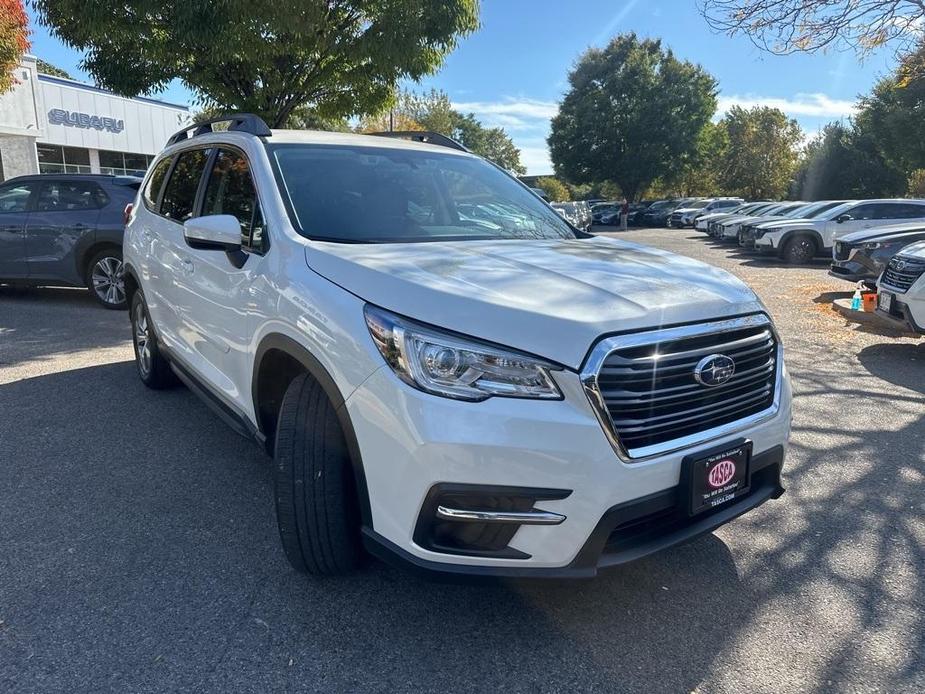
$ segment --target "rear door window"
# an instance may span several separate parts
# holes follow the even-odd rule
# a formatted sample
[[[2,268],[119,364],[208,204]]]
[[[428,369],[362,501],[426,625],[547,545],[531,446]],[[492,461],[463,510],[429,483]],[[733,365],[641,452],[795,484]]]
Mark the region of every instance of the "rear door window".
[[[46,181],[40,190],[35,207],[36,212],[62,212],[100,209],[108,203],[109,198],[103,190],[97,183],[85,181],[66,181]]]
[[[175,165],[165,186],[160,211],[162,215],[177,222],[182,223],[193,216],[197,192],[209,153],[208,149],[196,149],[185,151],[179,154]]]
[[[33,191],[38,185],[34,182],[26,183],[12,183],[4,186],[0,186],[0,214],[9,213],[22,213],[27,210],[29,198]]]
[[[143,201],[146,207],[152,211],[157,212],[157,204],[160,193],[169,168],[172,161],[172,157],[168,157],[159,161],[147,182],[143,194]]]

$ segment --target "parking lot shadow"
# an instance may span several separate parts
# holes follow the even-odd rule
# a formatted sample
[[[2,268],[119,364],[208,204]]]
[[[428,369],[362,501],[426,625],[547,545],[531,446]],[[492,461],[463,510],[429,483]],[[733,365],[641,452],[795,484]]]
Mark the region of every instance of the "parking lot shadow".
[[[925,394],[925,339],[921,339],[918,345],[906,343],[884,343],[866,347],[859,352],[858,359],[871,374],[887,382]]]
[[[286,564],[276,533],[270,460],[257,447],[232,433],[185,388],[149,392],[138,381],[131,361],[68,371],[0,385],[0,550],[0,688],[13,692],[39,680],[46,689],[140,690],[153,681],[160,690],[239,691],[242,683],[257,682],[261,691],[287,687],[345,690],[455,689],[463,681],[480,690],[595,688],[605,690],[692,691],[760,599],[742,584],[729,549],[713,535],[582,583],[517,583],[473,586],[435,583],[372,561],[362,572],[340,579],[311,579],[296,573]]]
[[[896,691],[914,689],[925,652],[925,621],[913,604],[923,593],[924,560],[916,533],[923,525],[925,479],[915,462],[925,460],[925,424],[917,394],[882,393],[874,375],[805,371],[797,359],[798,399],[822,398],[821,421],[796,421],[788,495],[706,537],[578,584],[513,583],[486,586],[442,585],[375,563],[348,578],[313,579],[294,573],[283,558],[276,532],[271,465],[258,447],[232,433],[185,388],[151,393],[140,384],[129,361],[0,384],[0,620],[0,689],[89,690],[267,691],[289,689],[376,691],[475,690],[691,691],[718,676],[756,678],[754,690],[774,690],[757,672],[727,671],[743,644],[759,636],[775,658],[792,661],[809,689],[837,689],[848,672]],[[876,417],[833,438],[833,424],[852,395],[887,402],[901,414],[886,426]],[[898,628],[907,647],[890,669],[870,656],[878,641],[860,638],[860,634],[893,634]],[[826,649],[785,635],[816,634],[822,624]],[[896,363],[890,351],[865,355],[864,360]],[[844,603],[858,622],[844,622]]]
[[[32,288],[28,289],[0,286],[0,368],[32,361],[41,361],[52,355],[70,354],[87,350],[96,350],[130,344],[130,332],[127,311],[107,310],[97,304],[86,290],[76,289]]]

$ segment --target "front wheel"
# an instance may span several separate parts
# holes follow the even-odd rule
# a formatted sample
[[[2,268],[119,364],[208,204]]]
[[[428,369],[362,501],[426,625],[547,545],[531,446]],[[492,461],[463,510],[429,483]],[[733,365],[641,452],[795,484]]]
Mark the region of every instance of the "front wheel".
[[[87,287],[98,302],[106,308],[116,310],[126,308],[126,300],[123,259],[121,250],[113,249],[107,249],[95,254],[88,265],[87,274]]]
[[[280,407],[275,446],[275,492],[278,523],[281,541],[290,564],[298,571],[315,575],[331,575],[344,574],[357,567],[362,556],[358,498],[346,441],[334,409],[320,383],[304,374],[295,378],[289,386]]]
[[[801,235],[790,239],[785,243],[781,253],[781,258],[786,262],[793,265],[802,264],[806,264],[812,261],[817,252],[817,247],[815,241],[810,237],[805,235]]]

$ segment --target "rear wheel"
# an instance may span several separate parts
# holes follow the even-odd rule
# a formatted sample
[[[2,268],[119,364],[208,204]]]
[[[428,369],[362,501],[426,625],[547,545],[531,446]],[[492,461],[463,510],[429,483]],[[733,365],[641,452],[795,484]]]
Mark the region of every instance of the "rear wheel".
[[[282,544],[289,562],[298,571],[318,575],[333,575],[346,573],[358,566],[362,555],[358,501],[347,444],[334,409],[322,387],[310,376],[303,374],[295,378],[289,386],[281,404],[275,442],[275,490],[278,525]]]
[[[98,302],[105,307],[111,309],[124,309],[126,305],[126,299],[122,251],[114,248],[104,250],[94,255],[89,264],[86,274],[88,288]]]
[[[785,243],[781,252],[781,258],[789,264],[805,264],[811,262],[817,253],[817,245],[812,237],[805,235],[800,235],[790,239]]]
[[[157,338],[154,332],[144,299],[141,291],[136,291],[133,296],[130,313],[136,366],[140,378],[147,387],[154,389],[162,389],[170,387],[177,383],[177,379],[168,362],[161,352]]]

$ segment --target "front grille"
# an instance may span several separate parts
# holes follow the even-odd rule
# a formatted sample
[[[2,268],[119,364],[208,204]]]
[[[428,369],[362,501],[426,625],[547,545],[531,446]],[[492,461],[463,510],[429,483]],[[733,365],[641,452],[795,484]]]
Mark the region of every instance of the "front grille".
[[[603,359],[596,381],[600,401],[609,418],[613,434],[630,457],[639,457],[638,450],[707,431],[764,411],[773,407],[777,372],[777,343],[769,323],[764,320],[749,320],[741,327],[734,322],[721,332],[691,331],[694,335],[678,337],[678,331],[669,331],[671,339],[660,341],[656,332],[653,341],[614,349]],[[716,354],[725,355],[735,361],[735,370],[728,382],[708,387],[695,379],[694,370],[703,358]]]
[[[848,243],[840,242],[836,242],[833,251],[833,258],[836,260],[847,260],[850,254],[851,247]]]
[[[889,262],[883,276],[882,283],[899,290],[903,292],[907,291],[925,271],[925,261],[912,260],[901,256],[895,256]]]

